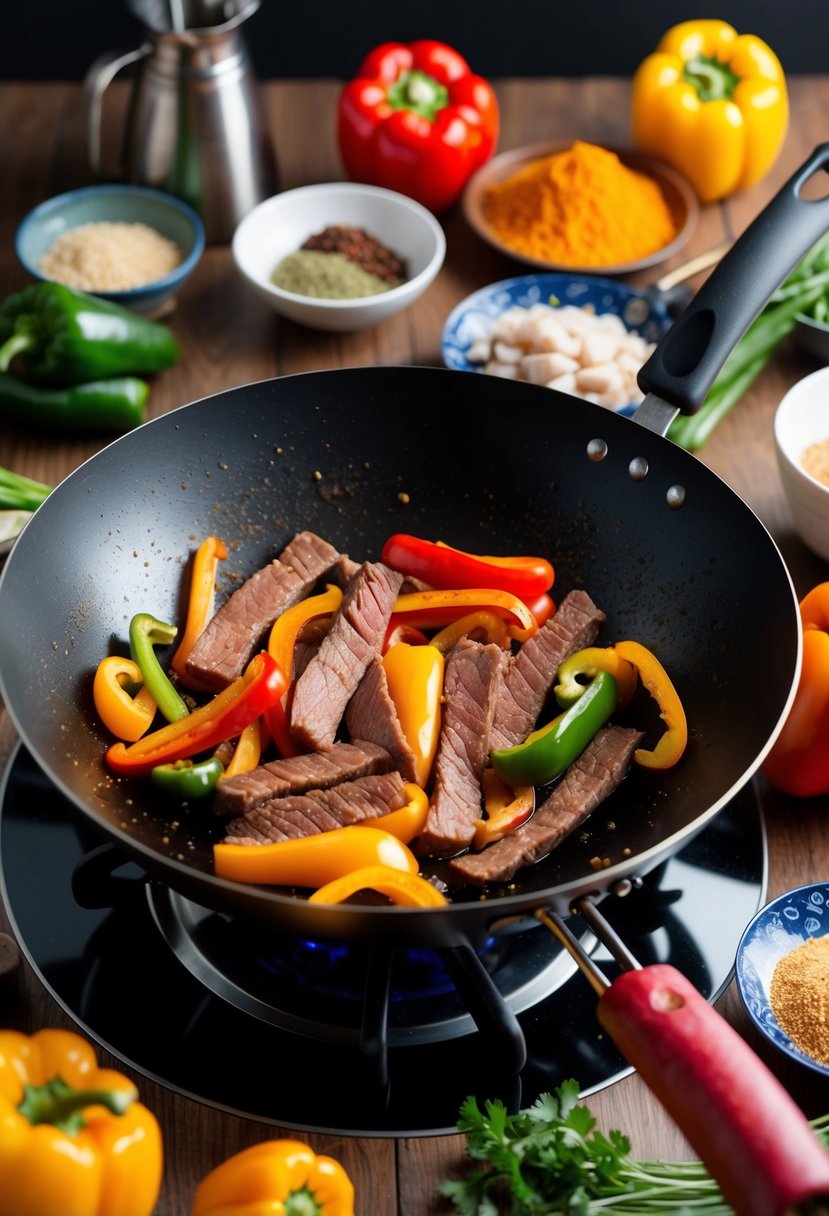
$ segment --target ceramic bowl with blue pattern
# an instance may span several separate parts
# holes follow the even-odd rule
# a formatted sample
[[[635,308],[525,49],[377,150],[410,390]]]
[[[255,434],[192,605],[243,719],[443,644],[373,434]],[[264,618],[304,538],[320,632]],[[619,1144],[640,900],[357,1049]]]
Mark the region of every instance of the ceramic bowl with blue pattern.
[[[116,303],[142,315],[160,315],[169,309],[176,294],[198,264],[205,246],[204,226],[199,216],[187,203],[165,192],[148,187],[126,183],[112,183],[79,188],[51,198],[38,205],[21,222],[15,235],[15,249],[21,265],[34,280],[43,281],[47,278],[39,268],[44,255],[62,233],[84,225],[105,222],[145,224],[178,246],[183,258],[173,271],[154,281],[128,290],[88,291],[93,295]]]
[[[470,362],[466,354],[474,342],[487,336],[493,324],[504,312],[513,307],[529,308],[534,304],[556,301],[561,305],[570,305],[591,310],[598,315],[612,313],[619,316],[629,330],[642,336],[647,342],[657,343],[670,327],[672,320],[667,307],[660,299],[615,280],[561,273],[538,273],[518,276],[489,285],[468,296],[455,307],[444,324],[441,341],[443,362],[449,369],[483,372],[480,364]],[[617,412],[631,414],[636,405],[630,404],[620,408]]]
[[[780,959],[810,938],[819,938],[829,933],[829,881],[807,885],[787,892],[763,907],[749,924],[739,945],[736,960],[736,978],[738,990],[746,1010],[759,1031],[783,1053],[811,1070],[829,1077],[829,1066],[813,1059],[798,1048],[778,1023],[771,1005],[770,992],[773,974]]]

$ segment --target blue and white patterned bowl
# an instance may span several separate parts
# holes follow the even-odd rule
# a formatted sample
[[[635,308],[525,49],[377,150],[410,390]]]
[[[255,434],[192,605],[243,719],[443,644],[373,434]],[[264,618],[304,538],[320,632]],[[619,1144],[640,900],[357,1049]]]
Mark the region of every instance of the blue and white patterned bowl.
[[[471,363],[465,354],[475,340],[486,335],[499,316],[513,306],[526,307],[555,299],[562,305],[591,308],[599,315],[614,313],[623,320],[628,329],[639,334],[649,342],[658,342],[673,322],[666,307],[659,299],[652,299],[643,292],[611,279],[555,273],[539,273],[518,276],[489,285],[468,296],[453,309],[443,327],[441,342],[443,363],[451,370],[482,371],[480,365]],[[631,414],[635,406],[627,405],[616,412]]]
[[[779,1026],[771,1007],[770,992],[772,978],[776,965],[782,957],[810,938],[821,937],[829,933],[829,881],[796,888],[780,896],[761,909],[747,927],[738,948],[736,959],[736,978],[738,990],[747,1012],[761,1033],[786,1055],[818,1073],[829,1077],[829,1065],[820,1063],[802,1052]]]

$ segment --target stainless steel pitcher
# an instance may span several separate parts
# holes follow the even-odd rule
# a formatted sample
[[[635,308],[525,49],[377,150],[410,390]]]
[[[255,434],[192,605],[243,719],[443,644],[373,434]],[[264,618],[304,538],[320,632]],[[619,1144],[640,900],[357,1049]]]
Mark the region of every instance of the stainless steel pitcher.
[[[259,8],[259,0],[127,0],[127,7],[146,26],[146,38],[136,50],[105,53],[90,66],[83,85],[88,152],[91,168],[100,177],[118,177],[167,191],[189,202],[203,219],[207,240],[215,244],[229,241],[237,224],[256,204],[276,191],[276,162],[259,90],[240,27]],[[120,165],[106,166],[102,154],[103,99],[106,89],[119,72],[135,64]]]

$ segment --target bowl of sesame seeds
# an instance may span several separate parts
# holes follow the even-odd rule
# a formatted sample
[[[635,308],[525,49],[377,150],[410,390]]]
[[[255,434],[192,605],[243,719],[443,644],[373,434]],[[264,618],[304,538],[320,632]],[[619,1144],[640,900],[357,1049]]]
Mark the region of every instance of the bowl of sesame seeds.
[[[154,188],[122,183],[84,187],[55,196],[38,205],[19,223],[14,244],[20,264],[34,280],[58,282],[119,304],[143,315],[160,316],[172,310],[177,294],[200,260],[205,245],[204,225],[195,211],[186,202]]]

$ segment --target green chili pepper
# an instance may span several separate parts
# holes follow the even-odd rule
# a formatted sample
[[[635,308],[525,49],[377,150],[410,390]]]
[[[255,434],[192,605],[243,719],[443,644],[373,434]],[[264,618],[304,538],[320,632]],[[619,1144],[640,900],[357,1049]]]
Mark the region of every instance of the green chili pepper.
[[[491,760],[494,770],[501,779],[514,787],[530,785],[542,785],[559,777],[584,750],[600,729],[610,719],[618,704],[618,684],[609,672],[599,671],[578,699],[566,711],[544,727],[530,734],[525,742],[514,747],[491,751]]]
[[[185,800],[190,800],[205,797],[213,791],[225,768],[219,758],[214,756],[197,762],[185,759],[157,766],[151,770],[151,780],[165,792]]]
[[[123,377],[90,382],[65,388],[53,388],[32,384],[10,373],[0,371],[0,421],[37,428],[42,427],[78,433],[85,432],[128,431],[145,421],[145,404],[150,391],[146,381],[133,377]]]
[[[171,723],[189,716],[188,708],[161,667],[153,647],[168,644],[174,640],[178,632],[177,627],[158,620],[149,614],[143,613],[133,616],[129,628],[131,658],[140,668],[144,683],[163,716]]]
[[[36,283],[7,298],[0,309],[0,371],[8,371],[12,359],[19,358],[26,375],[33,381],[65,386],[126,375],[148,375],[162,370],[176,363],[180,353],[177,341],[167,326],[140,316],[117,304],[91,296],[58,283]]]

